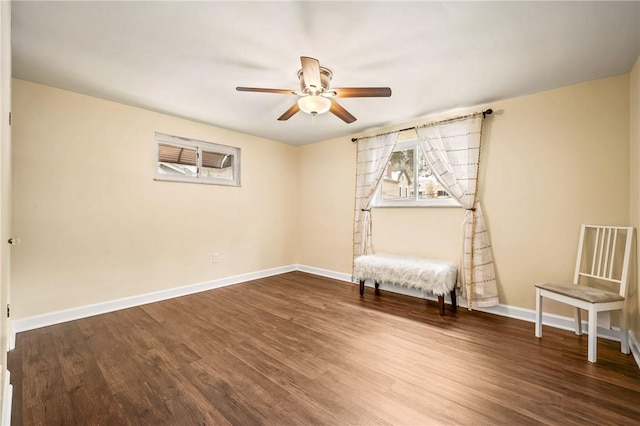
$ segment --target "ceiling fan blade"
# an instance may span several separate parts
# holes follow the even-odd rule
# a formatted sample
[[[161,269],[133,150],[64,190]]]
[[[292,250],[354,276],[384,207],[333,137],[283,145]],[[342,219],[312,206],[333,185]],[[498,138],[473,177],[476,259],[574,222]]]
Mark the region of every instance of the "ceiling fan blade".
[[[296,102],[284,113],[278,118],[279,121],[283,121],[287,120],[297,113],[300,109],[297,102]]]
[[[335,100],[331,99],[331,103],[330,112],[332,113],[342,120],[347,123],[351,123],[357,120],[356,118],[339,104]]]
[[[267,93],[286,94],[295,94],[297,93],[289,89],[275,89],[263,88],[241,87],[236,87],[236,91],[255,92]]]
[[[335,92],[335,96],[340,98],[363,97],[390,97],[392,92],[390,88],[386,87],[353,87],[351,88],[332,88],[331,91]]]
[[[312,87],[316,89],[316,91],[320,91],[322,88],[319,62],[317,59],[303,56],[301,59],[302,68],[304,84],[306,88]]]

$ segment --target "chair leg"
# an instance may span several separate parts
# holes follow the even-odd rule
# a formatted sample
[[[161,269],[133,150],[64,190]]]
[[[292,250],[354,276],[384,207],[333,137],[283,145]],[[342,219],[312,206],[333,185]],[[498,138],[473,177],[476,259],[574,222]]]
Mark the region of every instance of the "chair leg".
[[[597,356],[597,311],[595,310],[595,306],[591,305],[589,308],[588,327],[588,361],[596,364]]]
[[[581,312],[580,308],[575,307],[574,309],[575,327],[575,334],[578,335],[582,335],[582,327]]]
[[[536,312],[535,335],[537,337],[542,337],[542,297],[540,288],[536,288]]]
[[[628,332],[626,324],[626,318],[624,309],[620,309],[620,320],[619,318],[620,323],[621,345],[621,352],[625,354],[630,354],[629,339]]]

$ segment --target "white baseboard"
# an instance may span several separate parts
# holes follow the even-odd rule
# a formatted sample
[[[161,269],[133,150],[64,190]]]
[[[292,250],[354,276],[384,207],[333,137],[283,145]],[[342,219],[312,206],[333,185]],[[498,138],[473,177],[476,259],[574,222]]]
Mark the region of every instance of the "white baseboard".
[[[488,308],[473,308],[476,310],[517,319],[523,320],[528,322],[535,323],[535,310],[527,309],[500,304],[496,306]],[[543,313],[543,325],[549,326],[560,329],[571,331],[575,331],[575,322],[574,318],[561,316],[547,313]],[[613,327],[609,328],[597,327],[597,337],[620,342],[620,332],[619,328]],[[588,335],[588,323],[583,320],[582,325],[583,333]],[[466,302],[461,303],[462,307]]]
[[[15,334],[21,332],[97,315],[169,299],[254,280],[297,270],[297,265],[289,265],[235,276],[217,279],[209,281],[125,298],[94,304],[76,307],[59,311],[13,320],[10,327],[11,333],[9,337],[11,342],[15,342]]]
[[[200,292],[293,271],[299,271],[330,278],[345,282],[351,282],[351,275],[343,273],[305,265],[296,264],[259,271],[155,292],[89,305],[73,308],[11,321],[9,341],[12,349],[15,345],[15,334],[20,332],[128,308]],[[535,323],[535,311],[503,304],[488,308],[475,308],[476,310]],[[570,331],[574,330],[574,319],[551,314],[543,314],[543,324],[549,326]],[[406,295],[433,300],[438,299],[417,289],[381,284],[380,289]],[[618,329],[606,329],[598,327],[598,337],[611,340],[620,341],[620,334]],[[468,303],[461,296],[458,300],[459,306],[464,307]],[[373,287],[373,282],[366,282],[367,287]],[[449,302],[449,296],[445,297]]]
[[[493,307],[483,308],[473,308],[475,310],[535,323],[535,310],[516,307],[508,305],[501,304]],[[418,289],[384,284],[380,284],[380,289],[404,295],[432,300],[437,300],[437,297]],[[552,327],[572,331],[574,330],[574,319],[567,317],[551,314],[543,314],[543,324]],[[342,281],[351,282],[351,276],[348,274],[302,265],[297,265],[297,270],[313,274],[336,279]],[[620,342],[620,331],[616,328],[606,328],[598,327],[598,337]],[[458,305],[463,308],[467,306],[467,300],[458,296]],[[367,279],[365,286],[374,288],[373,281]],[[586,335],[588,329],[587,322],[583,322],[583,329]],[[447,294],[445,297],[446,302],[450,303],[450,298]]]
[[[639,368],[640,368],[640,343],[634,333],[632,329],[629,332],[629,343],[631,352]]]
[[[296,270],[299,271],[330,278],[342,281],[351,282],[351,275],[344,273],[337,272],[320,268],[303,265],[296,265]]]

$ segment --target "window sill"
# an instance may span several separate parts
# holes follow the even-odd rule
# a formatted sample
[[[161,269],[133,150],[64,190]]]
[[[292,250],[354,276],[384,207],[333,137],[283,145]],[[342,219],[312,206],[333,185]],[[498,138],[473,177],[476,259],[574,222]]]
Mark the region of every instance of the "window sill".
[[[432,200],[424,202],[416,201],[405,201],[391,202],[389,201],[385,202],[381,202],[374,204],[373,208],[443,208],[461,208],[462,206],[456,201],[452,199],[446,199],[442,200]]]
[[[154,179],[155,181],[170,182],[190,183],[203,184],[214,185],[231,186],[240,187],[241,183],[228,180],[218,180],[198,178],[183,177],[155,176]]]

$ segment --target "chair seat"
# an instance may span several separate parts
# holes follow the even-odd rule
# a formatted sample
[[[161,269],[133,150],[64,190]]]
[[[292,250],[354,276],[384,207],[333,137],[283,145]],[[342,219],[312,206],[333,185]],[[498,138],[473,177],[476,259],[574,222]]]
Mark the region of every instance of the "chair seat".
[[[560,294],[591,303],[602,303],[626,300],[617,293],[616,293],[581,285],[571,284],[547,283],[534,284],[537,287],[549,291]]]

